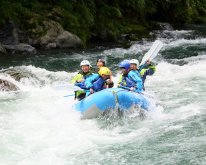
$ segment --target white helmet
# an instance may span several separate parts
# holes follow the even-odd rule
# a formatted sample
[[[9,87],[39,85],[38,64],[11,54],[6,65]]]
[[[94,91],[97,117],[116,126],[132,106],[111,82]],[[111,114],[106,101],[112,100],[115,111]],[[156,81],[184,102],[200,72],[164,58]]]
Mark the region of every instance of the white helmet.
[[[131,59],[130,62],[130,64],[136,64],[138,68],[139,66],[139,61],[136,59]]]
[[[89,61],[87,60],[83,60],[82,62],[81,60],[80,66],[88,65],[88,66],[92,67]]]

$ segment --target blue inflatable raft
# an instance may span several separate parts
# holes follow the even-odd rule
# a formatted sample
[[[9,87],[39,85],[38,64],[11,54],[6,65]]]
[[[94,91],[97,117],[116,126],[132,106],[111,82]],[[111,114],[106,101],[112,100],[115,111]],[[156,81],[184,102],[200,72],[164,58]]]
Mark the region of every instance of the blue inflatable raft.
[[[133,92],[120,88],[108,88],[90,95],[76,104],[75,107],[76,110],[81,112],[82,114],[82,119],[87,119],[96,118],[99,114],[109,110],[119,109],[117,110],[123,111],[130,110],[131,107],[135,105],[139,106],[141,109],[148,110],[149,105],[149,101],[148,100],[143,94],[138,94],[140,93]]]

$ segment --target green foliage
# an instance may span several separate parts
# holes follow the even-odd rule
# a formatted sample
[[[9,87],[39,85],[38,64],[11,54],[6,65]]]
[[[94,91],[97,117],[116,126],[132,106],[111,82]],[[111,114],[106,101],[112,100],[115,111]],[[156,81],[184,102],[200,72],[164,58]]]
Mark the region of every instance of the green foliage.
[[[145,7],[145,0],[125,0],[127,1],[123,0],[120,0],[119,5],[120,3],[120,5],[123,9],[126,8],[127,8],[134,11],[143,11]]]
[[[186,23],[191,23],[198,19],[198,17],[205,15],[206,15],[206,1],[204,0],[168,0],[164,1],[160,0],[154,0],[153,2],[156,7],[156,9],[155,14],[159,16],[159,20],[163,20],[171,23],[174,24],[180,25]],[[148,0],[146,1],[151,1],[149,0]]]
[[[15,14],[15,12],[8,6],[11,6],[11,3],[9,1],[5,1],[1,0],[0,3],[0,23],[3,24],[6,19],[7,21],[7,19],[12,17],[10,16],[14,16]]]
[[[30,33],[36,33],[32,30],[40,25],[41,25],[44,20],[53,20],[58,22],[67,30],[79,36],[83,41],[86,44],[89,39],[95,34],[99,34],[106,31],[115,37],[123,33],[134,33],[142,34],[147,32],[149,21],[164,21],[172,24],[181,25],[185,23],[202,22],[206,22],[206,0],[134,0],[28,0],[30,1],[22,0],[0,0],[0,22],[1,26],[6,20],[12,20]],[[42,33],[37,35],[43,35]]]

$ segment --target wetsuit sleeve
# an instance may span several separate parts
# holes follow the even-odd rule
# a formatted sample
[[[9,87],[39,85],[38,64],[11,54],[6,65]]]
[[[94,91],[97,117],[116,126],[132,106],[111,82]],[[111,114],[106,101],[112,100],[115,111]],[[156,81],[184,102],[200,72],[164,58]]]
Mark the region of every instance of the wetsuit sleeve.
[[[149,65],[148,69],[146,71],[146,75],[153,75],[155,73],[156,69],[157,68],[153,65]]]
[[[121,84],[123,79],[123,75],[120,75],[118,82],[118,86],[119,86],[123,85]]]
[[[77,75],[72,78],[71,83],[73,84],[77,82],[79,82],[77,81],[83,79],[83,75],[79,73]]]
[[[151,64],[145,68],[143,68],[140,72],[141,77],[145,76],[146,77],[148,75],[153,75],[155,73],[156,69],[155,65]]]
[[[93,87],[93,82],[100,76],[98,74],[94,74],[90,76],[85,80],[85,86],[88,90],[89,89]]]

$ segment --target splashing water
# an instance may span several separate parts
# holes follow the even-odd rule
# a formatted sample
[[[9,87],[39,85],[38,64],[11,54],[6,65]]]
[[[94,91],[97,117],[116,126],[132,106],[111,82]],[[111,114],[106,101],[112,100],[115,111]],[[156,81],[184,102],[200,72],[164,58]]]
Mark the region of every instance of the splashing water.
[[[134,43],[129,49],[116,48],[87,53],[67,55],[58,57],[54,56],[43,65],[40,63],[31,63],[27,61],[28,65],[13,63],[11,67],[23,70],[33,76],[26,77],[18,81],[6,74],[0,73],[0,78],[9,80],[22,89],[18,92],[0,92],[0,164],[9,165],[54,165],[59,164],[63,165],[68,164],[138,164],[204,164],[206,157],[205,151],[206,147],[205,137],[206,133],[205,129],[206,123],[206,88],[205,84],[206,80],[206,57],[205,38],[187,39],[192,34],[191,31],[168,31],[158,38],[164,42],[164,49],[160,52],[160,56],[154,60],[158,63],[156,74],[147,78],[145,85],[147,92],[153,95],[156,103],[156,110],[143,119],[138,117],[139,113],[127,114],[121,118],[117,117],[113,114],[108,118],[101,117],[91,120],[81,120],[81,114],[73,109],[73,106],[76,102],[73,97],[63,97],[73,93],[74,88],[70,83],[71,78],[77,73],[79,62],[84,57],[88,59],[95,65],[95,57],[101,55],[106,55],[108,65],[112,68],[115,82],[117,84],[119,73],[116,71],[118,62],[125,58],[132,58],[137,57],[139,60],[145,52],[151,46],[152,42],[147,42],[143,45]],[[55,68],[51,69],[52,62],[59,63],[62,61],[68,61],[68,70],[62,71],[62,69]],[[177,58],[179,51],[183,55],[189,51],[189,56]],[[61,68],[65,68],[66,64]]]

